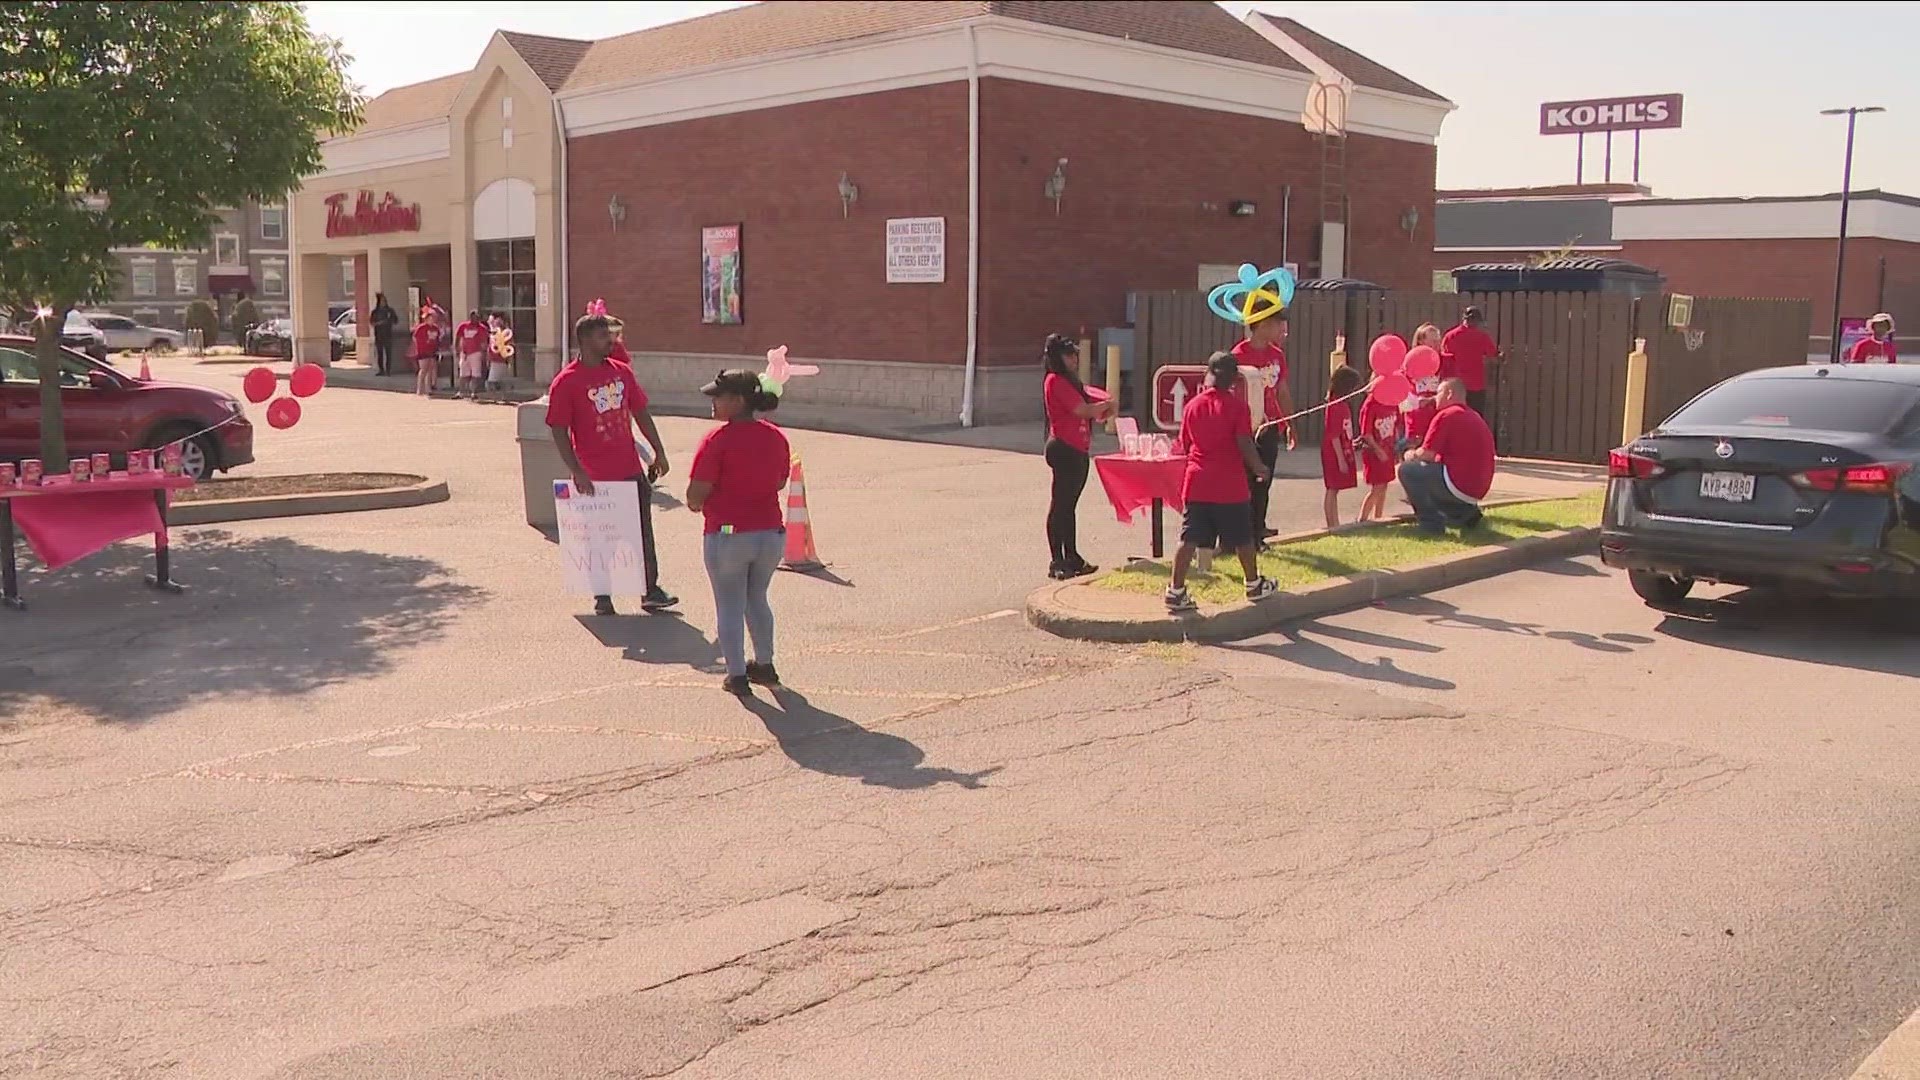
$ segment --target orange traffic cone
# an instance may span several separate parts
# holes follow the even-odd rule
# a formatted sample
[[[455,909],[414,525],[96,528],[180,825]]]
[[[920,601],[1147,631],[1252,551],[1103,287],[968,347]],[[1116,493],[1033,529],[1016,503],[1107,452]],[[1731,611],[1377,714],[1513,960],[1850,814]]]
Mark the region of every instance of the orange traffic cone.
[[[790,570],[807,571],[825,568],[824,564],[819,558],[815,547],[806,500],[803,469],[800,457],[796,453],[792,458],[786,522],[786,539],[782,567]]]
[[[145,381],[152,381],[152,377],[149,364],[148,354],[142,351],[141,358],[141,363],[139,375],[140,380]]]

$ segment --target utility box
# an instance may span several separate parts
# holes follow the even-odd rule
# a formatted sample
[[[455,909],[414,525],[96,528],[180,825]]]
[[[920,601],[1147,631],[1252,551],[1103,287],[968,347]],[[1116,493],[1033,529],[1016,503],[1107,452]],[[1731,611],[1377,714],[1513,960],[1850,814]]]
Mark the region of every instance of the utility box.
[[[543,398],[516,406],[516,435],[522,472],[526,522],[537,529],[552,530],[557,528],[557,513],[553,496],[554,481],[569,479],[569,474],[553,442],[546,420],[548,398]]]

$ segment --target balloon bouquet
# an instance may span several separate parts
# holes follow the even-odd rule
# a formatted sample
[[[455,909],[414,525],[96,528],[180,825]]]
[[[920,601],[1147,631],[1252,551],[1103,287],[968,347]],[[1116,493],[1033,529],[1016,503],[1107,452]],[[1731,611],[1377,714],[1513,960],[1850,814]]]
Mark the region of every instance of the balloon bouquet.
[[[266,410],[266,418],[271,427],[282,430],[290,428],[300,421],[302,410],[298,399],[312,397],[325,387],[326,369],[316,364],[300,364],[294,368],[289,378],[289,387],[293,396],[274,399]],[[260,404],[272,398],[278,387],[277,377],[270,367],[258,366],[247,372],[243,379],[243,392],[249,403]]]
[[[1414,392],[1414,382],[1434,376],[1440,368],[1440,356],[1432,347],[1423,345],[1409,349],[1405,341],[1396,334],[1384,334],[1373,341],[1369,349],[1369,363],[1374,379],[1368,390],[1370,398],[1385,406],[1396,407]]]

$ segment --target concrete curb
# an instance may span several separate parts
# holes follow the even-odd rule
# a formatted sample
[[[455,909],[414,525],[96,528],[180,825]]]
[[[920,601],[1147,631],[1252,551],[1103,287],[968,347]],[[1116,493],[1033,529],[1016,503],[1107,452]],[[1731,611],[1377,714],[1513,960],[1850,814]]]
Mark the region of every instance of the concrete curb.
[[[355,491],[329,492],[186,502],[169,506],[167,517],[170,526],[191,526],[272,518],[344,513],[425,505],[447,501],[450,496],[446,481],[422,478],[417,484]]]
[[[1350,577],[1331,579],[1257,603],[1241,601],[1181,616],[1166,615],[1156,598],[1103,590],[1084,581],[1053,582],[1029,595],[1024,609],[1030,623],[1057,636],[1110,643],[1131,643],[1235,640],[1264,633],[1286,623],[1359,607],[1384,598],[1428,592],[1509,572],[1539,561],[1570,556],[1592,550],[1598,538],[1597,525],[1531,536],[1467,551],[1402,568],[1371,571]],[[1137,611],[1114,612],[1116,594],[1144,601]]]

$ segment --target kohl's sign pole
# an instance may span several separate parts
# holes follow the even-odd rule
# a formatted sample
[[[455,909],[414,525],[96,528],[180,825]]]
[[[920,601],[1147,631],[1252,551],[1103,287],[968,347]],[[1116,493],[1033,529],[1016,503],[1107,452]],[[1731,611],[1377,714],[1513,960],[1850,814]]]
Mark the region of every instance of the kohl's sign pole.
[[[1640,182],[1641,133],[1646,130],[1677,129],[1681,127],[1683,96],[1677,93],[1630,97],[1542,103],[1540,107],[1540,135],[1576,134],[1577,138],[1576,163],[1576,183],[1584,183],[1584,138],[1588,133],[1604,133],[1606,137],[1604,175],[1605,182],[1611,182],[1613,132],[1630,131],[1634,132],[1633,183]]]

